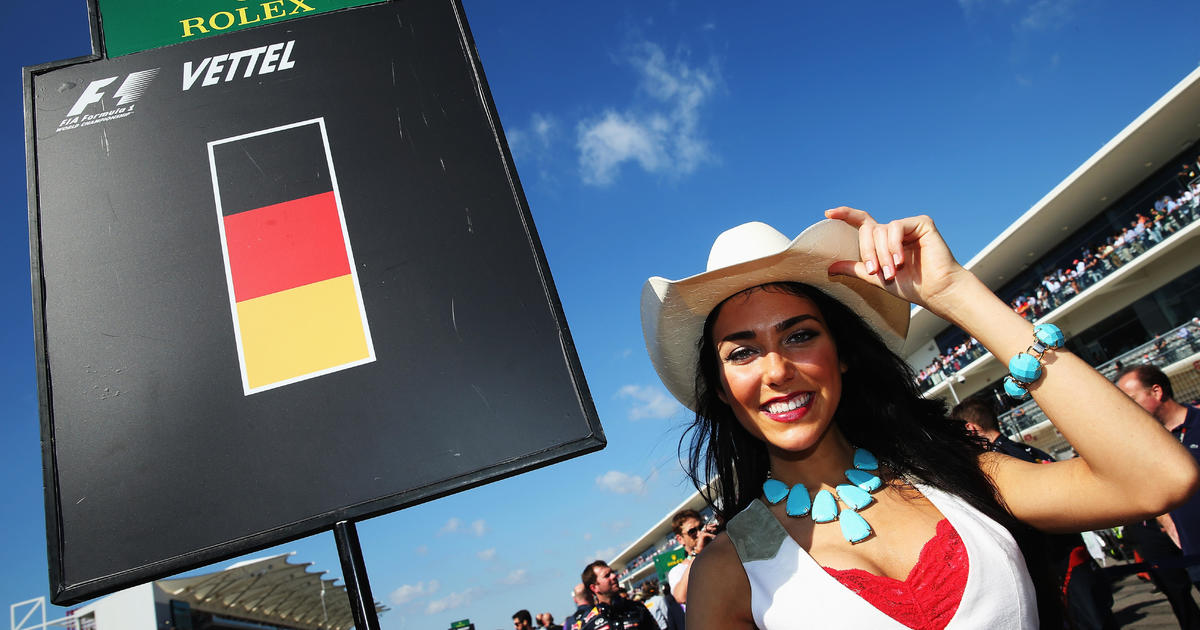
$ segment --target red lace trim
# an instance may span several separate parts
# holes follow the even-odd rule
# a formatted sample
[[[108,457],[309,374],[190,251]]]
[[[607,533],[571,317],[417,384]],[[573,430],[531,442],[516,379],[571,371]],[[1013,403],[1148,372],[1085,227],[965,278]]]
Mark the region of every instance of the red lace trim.
[[[967,580],[969,565],[967,554],[961,538],[948,520],[944,519],[938,523],[935,535],[923,546],[918,561],[904,581],[873,574],[861,569],[836,569],[822,567],[833,577],[873,606],[907,627],[923,630],[941,630],[950,622],[960,604]]]

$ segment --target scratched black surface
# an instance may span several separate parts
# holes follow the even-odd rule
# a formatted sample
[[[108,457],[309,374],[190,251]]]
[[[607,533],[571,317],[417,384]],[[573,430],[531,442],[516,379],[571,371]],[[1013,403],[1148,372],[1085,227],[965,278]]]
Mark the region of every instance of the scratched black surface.
[[[604,441],[519,189],[489,120],[495,108],[473,74],[474,46],[460,34],[453,1],[411,1],[350,10],[32,75],[38,200],[35,217],[44,302],[36,305],[44,398],[52,588],[57,602],[71,602],[329,528],[337,519],[369,516],[601,447]],[[210,141],[324,116],[377,362],[248,396],[242,390],[206,145]],[[55,128],[91,80],[161,67],[129,117],[58,132]],[[291,69],[182,90],[184,62],[294,39]]]
[[[323,193],[334,190],[326,153],[318,124],[306,124],[213,145],[211,159],[220,196],[221,211],[225,216]]]

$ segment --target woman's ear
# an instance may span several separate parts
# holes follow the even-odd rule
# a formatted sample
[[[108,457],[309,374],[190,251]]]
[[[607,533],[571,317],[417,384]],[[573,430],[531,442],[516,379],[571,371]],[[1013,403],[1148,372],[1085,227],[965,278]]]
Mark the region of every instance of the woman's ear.
[[[727,396],[723,387],[718,389],[716,393],[718,398],[725,404],[729,406],[729,402]]]
[[[849,369],[847,364],[843,361],[839,361],[840,368],[840,372],[843,374],[847,373],[848,369]]]

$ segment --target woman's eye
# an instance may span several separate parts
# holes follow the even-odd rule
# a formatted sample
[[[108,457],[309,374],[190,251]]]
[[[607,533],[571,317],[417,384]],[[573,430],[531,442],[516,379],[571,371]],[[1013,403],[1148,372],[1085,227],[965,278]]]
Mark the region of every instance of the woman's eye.
[[[796,331],[789,335],[787,339],[788,343],[802,343],[810,340],[819,335],[816,331],[804,329]]]
[[[730,352],[726,357],[726,362],[743,362],[748,360],[754,356],[754,352],[752,349],[745,347],[739,347]]]

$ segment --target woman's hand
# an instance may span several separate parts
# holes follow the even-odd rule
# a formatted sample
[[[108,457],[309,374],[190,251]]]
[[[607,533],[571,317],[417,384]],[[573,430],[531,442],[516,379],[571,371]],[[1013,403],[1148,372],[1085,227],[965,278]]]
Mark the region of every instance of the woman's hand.
[[[829,267],[830,274],[853,276],[881,287],[891,293],[939,314],[943,306],[940,302],[952,291],[956,281],[968,272],[955,260],[933,222],[928,216],[909,217],[884,224],[877,223],[867,212],[843,206],[825,211],[826,217],[844,222],[858,229],[861,261],[837,261]]]

